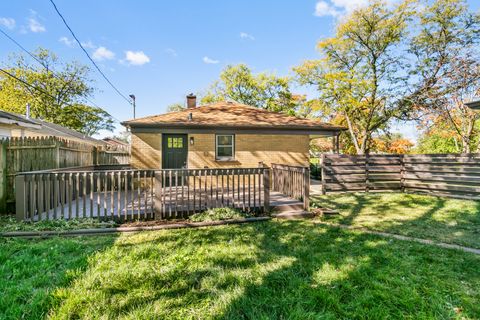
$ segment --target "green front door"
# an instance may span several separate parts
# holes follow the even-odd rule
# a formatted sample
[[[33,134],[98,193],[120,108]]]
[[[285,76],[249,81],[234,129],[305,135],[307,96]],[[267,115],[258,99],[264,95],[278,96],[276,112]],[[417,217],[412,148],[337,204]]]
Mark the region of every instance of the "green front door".
[[[187,167],[187,156],[188,152],[187,135],[185,134],[164,134],[162,141],[162,169],[178,169]]]

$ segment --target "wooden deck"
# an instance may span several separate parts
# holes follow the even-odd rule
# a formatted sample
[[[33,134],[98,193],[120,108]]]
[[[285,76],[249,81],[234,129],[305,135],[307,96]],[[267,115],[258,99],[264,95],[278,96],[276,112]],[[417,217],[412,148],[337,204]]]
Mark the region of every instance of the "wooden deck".
[[[135,191],[120,192],[110,193],[98,192],[93,193],[91,197],[81,197],[72,201],[72,206],[59,206],[56,210],[52,209],[39,215],[38,214],[33,217],[34,221],[42,220],[91,218],[114,219],[112,220],[161,219],[155,213],[154,203],[152,201],[151,190],[143,191],[139,193]],[[214,206],[222,207],[221,199],[211,198],[209,194],[204,194],[188,201],[186,197],[182,200],[182,193],[178,189],[176,194],[172,194],[162,203],[164,212],[167,212],[166,218],[175,218],[174,211],[182,212],[181,217],[186,218],[195,212],[206,210],[206,208]],[[290,210],[303,208],[303,203],[295,199],[287,197],[278,192],[270,191],[270,204],[271,210],[277,210],[284,211],[286,207]],[[224,199],[225,207],[232,207],[247,211],[257,211],[261,206],[261,200],[258,196],[250,199],[250,208],[247,201],[239,200],[231,195],[229,199]],[[246,202],[246,206],[242,205]]]

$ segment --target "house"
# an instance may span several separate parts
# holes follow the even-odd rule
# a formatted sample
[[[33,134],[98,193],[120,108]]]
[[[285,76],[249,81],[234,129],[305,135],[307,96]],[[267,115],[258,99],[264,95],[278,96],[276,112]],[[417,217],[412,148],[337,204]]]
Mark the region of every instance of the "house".
[[[0,138],[21,137],[40,137],[53,136],[97,146],[98,145],[104,145],[107,143],[104,142],[85,135],[77,131],[64,127],[60,125],[18,114],[4,111],[0,111]]]
[[[121,123],[131,130],[131,166],[135,168],[161,168],[165,169],[182,168],[220,168],[269,166],[274,163],[303,166],[309,166],[309,145],[310,139],[326,136],[337,137],[344,128],[312,119],[305,119],[268,111],[233,102],[220,102],[196,107],[196,97],[190,94],[187,98],[187,106],[185,110],[130,120]]]
[[[480,100],[476,100],[472,101],[464,104],[466,105],[473,110],[480,110]]]
[[[124,141],[119,140],[114,138],[108,137],[104,138],[101,140],[107,144],[107,145],[115,147],[129,147],[129,143]]]

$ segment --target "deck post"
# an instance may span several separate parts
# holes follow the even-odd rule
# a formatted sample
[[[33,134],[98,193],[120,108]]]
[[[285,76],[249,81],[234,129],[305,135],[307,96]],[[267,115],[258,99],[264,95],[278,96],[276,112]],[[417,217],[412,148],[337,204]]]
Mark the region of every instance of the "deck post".
[[[18,222],[23,221],[26,219],[26,192],[25,175],[16,175],[15,180],[15,189],[16,211],[16,219]]]
[[[324,195],[326,194],[326,189],[325,170],[325,154],[322,153],[320,159],[320,169],[321,187],[321,194]]]
[[[155,191],[154,194],[154,200],[153,198],[154,206],[154,219],[157,220],[163,219],[162,204],[162,196],[163,192],[162,187],[162,182],[163,172],[159,171],[154,171],[153,174],[154,186],[153,186]]]
[[[310,177],[310,171],[309,167],[305,167],[303,171],[304,182],[303,191],[303,198],[304,210],[309,210],[309,205]]]
[[[264,195],[264,212],[269,212],[270,210],[270,169],[266,168],[264,168],[263,171],[263,175]]]

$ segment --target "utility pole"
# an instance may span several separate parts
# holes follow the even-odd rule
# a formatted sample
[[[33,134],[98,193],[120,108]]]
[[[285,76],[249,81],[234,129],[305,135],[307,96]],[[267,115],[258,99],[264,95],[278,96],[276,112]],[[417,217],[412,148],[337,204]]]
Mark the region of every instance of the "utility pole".
[[[133,119],[137,118],[136,117],[136,98],[134,94],[130,94],[129,96],[132,100],[133,104]]]

